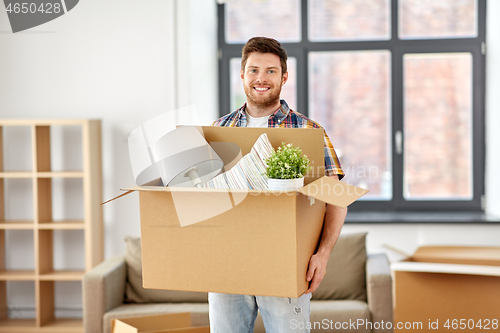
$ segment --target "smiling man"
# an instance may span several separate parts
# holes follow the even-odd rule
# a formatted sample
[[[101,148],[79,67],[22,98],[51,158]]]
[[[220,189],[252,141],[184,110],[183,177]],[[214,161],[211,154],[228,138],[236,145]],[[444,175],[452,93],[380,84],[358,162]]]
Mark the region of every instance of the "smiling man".
[[[286,82],[288,78],[288,73],[286,70],[286,62],[284,62],[284,73],[283,71],[279,56],[273,53],[252,52],[247,54],[247,58],[242,60],[242,68],[240,73],[244,88],[245,93],[247,97],[246,112],[255,118],[266,117],[280,108],[280,96],[281,88]]]
[[[309,288],[300,298],[289,298],[262,296],[209,293],[209,305],[210,329],[212,333],[234,333],[253,332],[257,311],[260,310],[267,333],[309,332],[307,323],[309,322],[311,293],[317,289],[326,273],[326,266],[331,252],[338,238],[348,210],[327,204],[320,243],[317,252],[310,258],[306,279],[311,282]],[[319,124],[299,113],[290,109],[284,100],[280,100],[281,89],[288,79],[286,52],[278,41],[263,37],[254,37],[247,42],[242,51],[242,59],[240,75],[243,83],[247,101],[241,108],[215,121],[213,126],[246,127],[322,128]],[[324,133],[325,175],[341,179],[344,175],[333,147],[325,131]]]

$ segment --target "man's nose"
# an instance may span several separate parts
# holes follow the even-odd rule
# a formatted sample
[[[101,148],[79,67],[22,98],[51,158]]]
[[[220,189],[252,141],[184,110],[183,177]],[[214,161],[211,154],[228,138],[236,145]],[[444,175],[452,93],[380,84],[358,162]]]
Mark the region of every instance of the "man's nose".
[[[257,82],[264,83],[266,80],[265,73],[261,72],[260,71],[257,75]]]

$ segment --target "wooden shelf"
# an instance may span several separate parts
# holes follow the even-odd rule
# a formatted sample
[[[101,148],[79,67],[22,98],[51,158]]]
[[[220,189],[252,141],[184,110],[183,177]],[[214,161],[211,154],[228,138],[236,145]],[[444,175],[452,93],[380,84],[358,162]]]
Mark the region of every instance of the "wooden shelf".
[[[44,229],[51,230],[74,230],[85,229],[85,224],[83,220],[64,220],[62,221],[53,221],[41,223],[37,224],[37,228],[39,229],[46,230]]]
[[[62,271],[52,271],[48,273],[40,274],[38,278],[39,278],[40,281],[81,281],[85,272],[86,271],[74,271],[64,270]]]
[[[33,220],[3,220],[5,221],[0,221],[0,230],[4,229],[23,230],[27,230],[34,229],[35,225]]]
[[[85,224],[84,220],[70,220],[54,221],[50,221],[42,223],[35,224],[34,221],[24,220],[9,220],[5,221],[0,221],[0,230],[31,230],[35,229],[46,230],[85,230]]]
[[[104,259],[102,200],[101,124],[99,120],[64,119],[60,120],[0,119],[0,319],[0,332],[25,333],[31,332],[64,333],[83,333],[83,319],[55,319],[55,288],[57,281],[81,281],[85,273]],[[84,270],[54,270],[55,230],[82,230],[84,239],[83,243],[85,257]],[[77,179],[83,187],[83,217],[77,220],[65,218],[61,220],[54,220],[53,208],[58,209],[63,202],[57,202],[61,196],[52,194],[55,178]],[[7,230],[32,230],[32,244],[24,244],[34,248],[34,268],[30,270],[7,270],[4,258],[10,242],[6,241]],[[36,319],[18,319],[8,318],[9,301],[7,295],[9,281],[33,281],[35,288],[35,307]],[[6,180],[15,178],[29,180],[32,184],[32,190],[25,193],[33,202],[33,218],[28,220],[15,220],[6,215],[6,206],[20,199]],[[17,146],[25,143],[31,139],[30,159],[26,156],[16,162],[31,160],[27,165],[20,165],[18,170],[5,170],[4,147],[8,145]],[[4,135],[4,129],[10,126],[24,126],[28,129],[13,130],[24,134],[15,136]],[[52,162],[66,159],[79,161],[74,165],[61,163],[62,170],[53,170]],[[65,155],[64,151],[57,148],[61,142],[66,146],[71,145],[71,155]],[[70,197],[74,187],[63,187],[62,198]],[[73,141],[66,142],[60,135],[68,132]],[[64,170],[64,165],[68,165],[69,170]],[[28,246],[16,246],[16,248],[25,248]],[[9,253],[15,260],[15,253]],[[56,154],[51,149],[58,150]]]
[[[15,332],[17,333],[26,332],[23,330],[28,329],[35,329],[36,327],[36,320],[34,319],[8,319],[4,320],[0,320],[0,332]]]
[[[10,171],[6,172],[0,172],[0,178],[32,178],[34,173],[30,171]]]
[[[34,270],[4,270],[0,271],[0,281],[33,281],[37,278],[36,277]]]
[[[34,126],[32,125],[41,126],[62,126],[81,125],[89,122],[96,121],[100,122],[99,120],[79,119],[0,119],[0,126]]]
[[[80,319],[57,319],[50,322],[40,327],[36,326],[36,319],[8,319],[0,321],[0,332],[19,333],[45,332],[50,333],[79,333],[83,332],[83,321]]]
[[[37,172],[36,175],[37,178],[83,178],[85,174],[81,171],[60,171],[58,172]]]
[[[84,270],[71,270],[51,271],[47,273],[36,275],[34,270],[4,270],[0,272],[0,281],[33,281],[37,280],[44,281],[81,281],[85,272]]]
[[[52,321],[41,327],[41,330],[36,332],[55,332],[53,333],[59,332],[64,333],[83,332],[83,321],[80,319],[56,319]]]
[[[84,178],[84,171],[59,171],[43,172],[21,171],[5,171],[0,173],[0,178],[34,178],[32,177],[41,178]]]

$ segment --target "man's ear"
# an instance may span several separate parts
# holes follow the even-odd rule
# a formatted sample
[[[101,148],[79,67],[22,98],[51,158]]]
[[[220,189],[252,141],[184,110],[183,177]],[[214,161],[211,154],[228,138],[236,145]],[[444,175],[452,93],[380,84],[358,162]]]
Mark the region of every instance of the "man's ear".
[[[282,86],[287,82],[288,78],[288,71],[284,73],[282,77]]]
[[[244,77],[244,71],[240,69],[240,77],[243,81]]]

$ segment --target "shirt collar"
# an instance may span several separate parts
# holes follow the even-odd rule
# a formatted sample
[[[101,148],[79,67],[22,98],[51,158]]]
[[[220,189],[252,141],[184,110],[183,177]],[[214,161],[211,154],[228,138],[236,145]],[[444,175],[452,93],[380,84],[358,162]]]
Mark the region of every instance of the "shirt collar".
[[[281,106],[280,107],[277,111],[270,115],[270,119],[275,118],[276,123],[279,124],[287,117],[290,111],[290,109],[285,100],[281,99],[280,102]],[[246,112],[245,114],[246,106],[246,102],[238,111],[240,119],[240,121],[243,120],[246,122]]]
[[[290,109],[284,99],[280,100],[281,106],[273,115],[277,124],[280,124],[288,115],[290,111]]]

